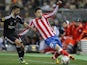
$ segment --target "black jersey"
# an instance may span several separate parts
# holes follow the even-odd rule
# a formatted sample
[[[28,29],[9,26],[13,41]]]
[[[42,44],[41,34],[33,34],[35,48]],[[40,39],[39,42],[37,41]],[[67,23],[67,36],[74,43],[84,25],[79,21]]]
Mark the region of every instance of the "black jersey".
[[[2,18],[2,22],[4,22],[4,36],[7,36],[11,34],[14,34],[16,30],[15,27],[17,23],[23,24],[24,23],[20,16],[16,16],[15,19],[12,14],[8,16],[7,16],[4,18]]]

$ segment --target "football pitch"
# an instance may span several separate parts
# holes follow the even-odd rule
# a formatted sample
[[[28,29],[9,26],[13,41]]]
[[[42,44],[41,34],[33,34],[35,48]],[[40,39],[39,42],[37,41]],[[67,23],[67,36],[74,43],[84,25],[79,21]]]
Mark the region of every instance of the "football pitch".
[[[63,65],[61,64],[56,64],[55,61],[54,62],[51,58],[52,55],[41,54],[31,53],[27,53],[29,54],[25,54],[25,59],[29,64],[27,65]],[[10,53],[4,52],[6,53],[0,52],[0,65],[24,65],[26,64],[21,64],[18,62],[18,58],[16,53]],[[71,61],[69,65],[87,65],[87,56],[85,55],[74,55],[76,59],[77,60]]]

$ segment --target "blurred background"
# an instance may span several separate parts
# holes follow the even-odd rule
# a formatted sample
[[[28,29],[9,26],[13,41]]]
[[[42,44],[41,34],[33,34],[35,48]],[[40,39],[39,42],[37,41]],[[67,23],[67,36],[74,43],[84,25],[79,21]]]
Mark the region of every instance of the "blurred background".
[[[54,28],[54,25],[57,29],[55,30],[58,31],[57,33],[61,40],[63,44],[64,49],[68,51],[70,53],[76,53],[78,54],[83,53],[81,54],[87,53],[87,41],[86,39],[87,35],[86,37],[87,26],[86,28],[87,24],[87,0],[60,0],[64,3],[63,4],[59,10],[56,15],[54,15],[50,20],[49,18],[50,23]],[[56,2],[59,0],[0,0],[0,16],[1,18],[6,16],[10,14],[11,8],[11,6],[16,5],[20,6],[21,7],[21,11],[20,16],[25,20],[23,21],[29,23],[34,17],[35,19],[34,13],[34,9],[37,7],[41,7],[43,11],[43,13],[49,13],[53,11],[56,5]],[[40,47],[41,46],[40,43],[45,43],[42,38],[39,34],[38,32],[34,32],[33,30],[30,30],[27,34],[21,37],[25,45],[25,52],[32,52],[45,53],[50,54],[48,53],[53,53],[52,50],[46,49],[49,50],[45,52],[42,50],[46,50],[44,49],[41,50]],[[14,52],[16,51],[14,45],[10,45],[9,42],[3,39],[3,24],[0,24],[0,51],[7,51]],[[76,36],[78,32],[79,33],[81,33],[77,35],[79,36],[84,33],[84,35],[82,35],[82,36],[79,40],[75,40],[78,38],[73,38],[73,36],[69,36],[65,34],[67,34],[66,29],[68,25],[71,26],[73,22],[74,23],[76,23],[72,26],[74,26],[73,31],[71,28],[70,30],[71,32],[71,29],[73,34],[76,30]],[[22,30],[23,30],[23,29],[22,25],[18,24],[17,24],[16,28],[18,33]],[[65,22],[70,22],[65,24],[67,24],[67,26],[65,27],[64,28],[62,24]],[[68,40],[74,40],[76,42],[70,42],[72,41],[67,42],[67,40],[67,39],[64,38],[69,38]],[[85,28],[85,33],[84,31]]]

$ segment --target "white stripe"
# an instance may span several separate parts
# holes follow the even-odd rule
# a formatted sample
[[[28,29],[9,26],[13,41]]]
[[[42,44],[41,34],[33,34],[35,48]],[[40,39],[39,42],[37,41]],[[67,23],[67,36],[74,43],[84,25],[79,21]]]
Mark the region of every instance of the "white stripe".
[[[33,28],[34,27],[33,22],[35,20],[31,20],[33,21],[29,22],[29,26],[31,26]]]
[[[49,31],[52,36],[54,35],[51,29],[51,27],[47,22],[49,21],[46,22],[46,20],[43,16],[43,19],[45,22],[44,22]]]
[[[40,60],[36,61],[38,60],[28,60],[30,64],[31,63],[41,63],[42,65],[45,64],[56,64],[56,62],[51,62],[53,61],[49,62],[44,62],[46,61],[42,62],[44,61],[38,61]],[[77,64],[73,64],[75,63],[71,64],[70,62],[70,65],[79,65]],[[58,64],[60,65],[62,63]]]
[[[57,63],[51,62],[45,62],[34,60],[28,60],[28,61],[37,63],[46,64],[55,64]]]
[[[14,42],[9,39],[10,38],[5,37],[6,40],[11,43],[14,44]]]
[[[40,20],[39,19],[39,23],[41,27],[44,31],[44,32],[47,36],[48,38],[50,36],[49,32],[47,30]],[[43,21],[44,24],[46,21]]]
[[[35,26],[39,31],[43,38],[46,39],[46,38],[43,33],[38,26],[35,20],[33,21],[35,22],[33,22]]]
[[[20,36],[24,35],[28,33],[29,29],[27,29],[21,33],[19,33]]]

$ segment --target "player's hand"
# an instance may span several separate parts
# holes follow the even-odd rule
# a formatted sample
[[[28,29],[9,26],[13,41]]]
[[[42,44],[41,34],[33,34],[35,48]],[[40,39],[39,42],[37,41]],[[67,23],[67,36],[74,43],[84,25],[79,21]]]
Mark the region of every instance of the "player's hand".
[[[62,5],[62,1],[58,1],[57,4],[60,8]]]

